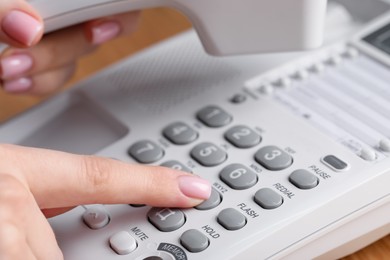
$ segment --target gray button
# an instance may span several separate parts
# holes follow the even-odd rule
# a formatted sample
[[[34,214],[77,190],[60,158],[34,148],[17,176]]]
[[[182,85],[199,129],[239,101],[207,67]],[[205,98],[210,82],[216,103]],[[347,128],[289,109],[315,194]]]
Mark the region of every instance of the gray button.
[[[166,127],[163,131],[163,135],[173,143],[178,145],[182,145],[190,143],[196,140],[198,136],[198,134],[196,131],[186,124],[182,122],[175,122]]]
[[[215,145],[211,143],[201,143],[192,149],[191,154],[192,157],[199,163],[204,166],[205,166],[209,167],[218,165],[224,162],[227,158],[227,153],[220,148]]]
[[[278,170],[282,170],[288,167],[293,163],[293,159],[290,155],[279,148],[275,146],[266,146],[257,151],[256,155],[255,153],[255,158],[257,162],[267,169],[275,171]]]
[[[239,148],[249,148],[255,146],[260,143],[261,139],[261,136],[248,127],[241,125],[230,128],[225,134],[225,138],[231,143],[235,146]]]
[[[183,226],[185,222],[185,217],[184,213],[180,210],[179,209],[163,208],[152,208],[148,213],[147,215],[149,220],[155,227],[161,231],[166,232],[168,232],[176,230]]]
[[[240,164],[233,164],[226,166],[220,173],[220,177],[222,181],[232,188],[238,190],[248,189],[256,184],[258,179],[256,173],[255,173],[245,166]]]
[[[192,173],[191,169],[190,169],[178,161],[174,160],[169,161],[165,162],[160,166],[171,168],[176,170],[183,171],[190,173]]]
[[[110,237],[109,242],[112,249],[119,255],[125,255],[129,254],[134,251],[137,247],[137,245],[136,241],[128,232],[124,231],[121,231],[117,233]]]
[[[148,140],[143,140],[136,143],[131,146],[128,152],[130,156],[131,156],[136,160],[141,163],[152,163],[157,161],[163,157],[164,153],[163,149],[153,142]]]
[[[322,160],[325,164],[329,166],[333,169],[339,171],[345,170],[348,168],[348,164],[343,161],[337,157],[333,155],[328,155],[324,157],[323,156]]]
[[[180,238],[180,241],[183,246],[189,251],[195,253],[203,251],[209,246],[209,239],[203,234],[200,231],[193,229],[184,232]]]
[[[223,210],[218,214],[217,220],[225,229],[230,230],[237,230],[242,228],[245,226],[247,222],[246,217],[235,209],[232,208],[228,208]]]
[[[317,186],[319,182],[319,180],[316,176],[306,170],[300,169],[295,171],[289,176],[289,181],[297,187],[301,189],[311,189]]]
[[[228,124],[232,121],[232,117],[230,115],[220,108],[216,106],[209,106],[204,108],[197,113],[197,118],[206,125],[210,127],[220,127],[224,126]]]
[[[268,188],[264,188],[257,191],[254,197],[254,201],[260,206],[265,209],[274,209],[282,205],[283,201],[283,197],[274,191]]]
[[[84,222],[89,228],[94,229],[100,229],[106,226],[110,222],[110,218],[107,212],[103,207],[104,206],[91,206],[84,212],[83,216],[83,220]]]
[[[215,189],[211,189],[211,194],[209,198],[200,204],[195,207],[196,209],[201,210],[208,210],[216,207],[221,203],[222,199],[220,194]]]
[[[229,100],[233,103],[236,104],[240,104],[246,101],[247,100],[247,96],[243,94],[239,93],[240,94],[236,94]]]

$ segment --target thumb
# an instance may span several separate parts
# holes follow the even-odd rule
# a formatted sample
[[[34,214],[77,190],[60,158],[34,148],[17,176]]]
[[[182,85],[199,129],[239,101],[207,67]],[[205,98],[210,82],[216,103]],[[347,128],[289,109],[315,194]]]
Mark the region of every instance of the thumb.
[[[0,42],[16,47],[28,47],[33,45],[37,43],[41,38],[43,34],[43,21],[39,15],[28,3],[23,0],[0,0],[0,24],[1,28],[0,33]]]

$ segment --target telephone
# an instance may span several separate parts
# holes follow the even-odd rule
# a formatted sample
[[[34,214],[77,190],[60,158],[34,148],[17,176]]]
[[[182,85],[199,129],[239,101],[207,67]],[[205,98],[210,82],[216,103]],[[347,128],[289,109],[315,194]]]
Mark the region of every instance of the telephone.
[[[50,220],[66,259],[137,259],[170,259],[335,259],[351,253],[389,233],[390,194],[388,187],[390,180],[390,76],[390,22],[389,1],[371,0],[367,9],[367,0],[331,0],[327,11],[324,48],[307,52],[280,53],[226,57],[213,57],[206,54],[194,30],[174,37],[110,67],[61,94],[0,126],[0,141],[79,153],[95,154],[120,160],[172,167],[195,173],[212,181],[213,190],[211,198],[196,208],[186,209],[152,208],[146,205],[85,205]]]

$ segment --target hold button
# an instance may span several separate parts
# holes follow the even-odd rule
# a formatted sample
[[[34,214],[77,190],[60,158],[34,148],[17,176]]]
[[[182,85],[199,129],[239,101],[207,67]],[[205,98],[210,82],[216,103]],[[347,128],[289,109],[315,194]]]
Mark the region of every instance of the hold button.
[[[334,170],[339,171],[344,171],[348,169],[349,167],[349,165],[348,164],[337,157],[333,155],[328,155],[324,157],[323,157],[321,161],[329,167]]]

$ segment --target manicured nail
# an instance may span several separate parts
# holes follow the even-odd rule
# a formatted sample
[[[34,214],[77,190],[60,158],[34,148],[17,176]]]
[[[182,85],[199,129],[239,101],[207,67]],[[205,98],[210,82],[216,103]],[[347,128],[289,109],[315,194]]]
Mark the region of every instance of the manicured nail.
[[[22,77],[22,78],[17,79],[3,82],[3,88],[6,92],[13,93],[19,93],[24,92],[28,90],[32,87],[32,82],[31,78],[26,77]]]
[[[208,181],[195,176],[188,176],[184,175],[179,177],[179,187],[182,193],[188,197],[199,199],[203,199],[205,200],[209,198],[211,193],[211,186],[209,182]]]
[[[104,22],[92,28],[92,43],[97,45],[108,41],[114,38],[119,35],[120,31],[120,27],[118,23],[114,22]]]
[[[36,38],[42,33],[43,28],[43,24],[35,18],[24,12],[16,10],[12,10],[4,18],[1,25],[2,29],[8,36],[14,40],[19,42],[24,45],[29,46],[33,43]]]
[[[13,78],[20,76],[28,71],[32,68],[33,62],[32,57],[26,54],[16,54],[6,57],[0,60],[1,74],[2,79]]]

